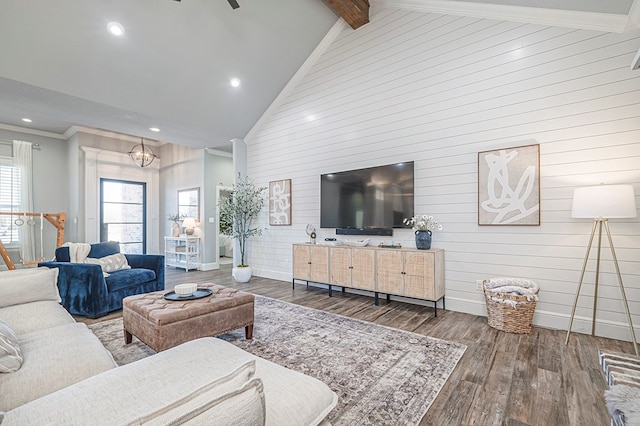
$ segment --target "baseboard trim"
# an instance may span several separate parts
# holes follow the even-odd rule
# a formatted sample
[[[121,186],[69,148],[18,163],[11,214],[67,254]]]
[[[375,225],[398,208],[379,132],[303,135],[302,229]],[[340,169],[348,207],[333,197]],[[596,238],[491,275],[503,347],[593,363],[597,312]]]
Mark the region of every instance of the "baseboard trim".
[[[202,263],[200,264],[198,269],[201,271],[207,271],[220,269],[220,266],[218,262],[213,262],[211,263]]]

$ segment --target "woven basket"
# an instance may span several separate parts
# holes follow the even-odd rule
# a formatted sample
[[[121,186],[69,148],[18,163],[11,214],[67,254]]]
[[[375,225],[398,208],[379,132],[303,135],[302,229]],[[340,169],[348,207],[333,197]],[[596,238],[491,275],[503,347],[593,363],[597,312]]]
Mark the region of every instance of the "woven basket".
[[[528,300],[527,296],[506,294],[489,291],[485,285],[489,282],[485,280],[483,287],[487,311],[488,324],[493,328],[510,333],[529,334],[532,329],[531,325],[537,300]],[[508,304],[493,300],[494,297],[503,301],[512,301],[516,303],[515,308]]]

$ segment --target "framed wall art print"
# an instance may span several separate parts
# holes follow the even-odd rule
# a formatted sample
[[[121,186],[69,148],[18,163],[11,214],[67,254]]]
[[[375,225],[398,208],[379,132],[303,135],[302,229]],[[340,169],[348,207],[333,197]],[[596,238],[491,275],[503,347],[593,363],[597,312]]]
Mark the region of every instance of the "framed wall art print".
[[[291,225],[292,223],[291,216],[292,210],[291,199],[291,179],[286,179],[282,180],[269,182],[269,224],[277,226],[280,225]]]
[[[478,153],[478,225],[528,225],[535,226],[540,225],[540,185],[539,144],[500,149]]]

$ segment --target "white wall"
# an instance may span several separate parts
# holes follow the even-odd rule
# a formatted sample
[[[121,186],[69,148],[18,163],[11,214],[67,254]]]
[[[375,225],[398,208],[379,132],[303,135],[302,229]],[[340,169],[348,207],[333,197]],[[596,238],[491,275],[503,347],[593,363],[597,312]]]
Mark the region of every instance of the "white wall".
[[[100,179],[113,179],[145,183],[146,187],[146,254],[163,254],[159,233],[159,178],[158,165],[154,163],[142,169],[134,164],[126,153],[81,146],[82,154],[84,182],[81,199],[84,207],[84,213],[81,217],[84,224],[85,231],[84,235],[80,234],[79,239],[84,242],[93,243],[100,241]]]
[[[374,12],[369,24],[356,31],[345,27],[295,83],[287,87],[270,112],[245,139],[248,146],[248,175],[264,186],[271,180],[292,178],[293,226],[269,228],[263,237],[249,242],[249,258],[256,275],[291,280],[291,243],[306,241],[305,226],[309,222],[319,227],[319,174],[409,160],[415,161],[416,213],[433,213],[445,228],[434,235],[433,246],[445,249],[447,309],[486,315],[481,293],[475,290],[475,280],[497,276],[517,276],[537,280],[542,287],[534,324],[566,330],[592,223],[570,218],[571,197],[574,187],[602,183],[631,183],[640,195],[640,72],[628,68],[640,44],[640,34],[617,34],[386,9]],[[532,143],[541,144],[541,226],[477,226],[477,152]],[[611,227],[636,329],[640,330],[640,219],[612,220]],[[612,263],[608,259],[602,267],[597,334],[630,339]],[[581,297],[574,330],[590,332],[592,297]],[[393,239],[404,246],[415,247],[411,230],[395,230]],[[594,268],[593,261],[585,278],[584,294],[593,294]],[[319,239],[335,234],[333,229],[319,229]],[[268,228],[266,210],[261,221]],[[608,249],[602,255],[610,260]]]
[[[162,146],[160,150],[161,166],[160,170],[161,204],[160,215],[161,219],[160,236],[171,236],[171,223],[167,218],[169,214],[176,214],[178,210],[178,206],[177,191],[185,189],[198,188],[200,197],[200,216],[203,217],[202,202],[203,197],[204,173],[204,150],[197,150],[177,145],[166,144]],[[201,260],[205,252],[205,247],[201,244],[200,250],[201,256]],[[161,244],[163,244],[162,250],[164,250],[164,239]]]

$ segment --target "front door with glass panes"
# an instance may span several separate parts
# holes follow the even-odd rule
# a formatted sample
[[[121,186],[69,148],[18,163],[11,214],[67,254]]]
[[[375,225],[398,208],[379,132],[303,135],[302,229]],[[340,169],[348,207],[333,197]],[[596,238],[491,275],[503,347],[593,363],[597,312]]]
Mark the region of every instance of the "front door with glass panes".
[[[100,179],[100,241],[116,241],[120,243],[121,252],[131,254],[146,254],[146,184],[142,182],[137,182],[109,179]]]

